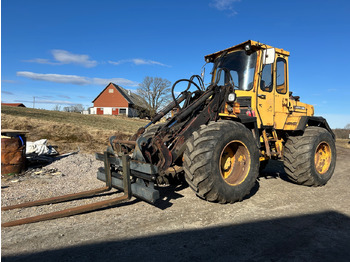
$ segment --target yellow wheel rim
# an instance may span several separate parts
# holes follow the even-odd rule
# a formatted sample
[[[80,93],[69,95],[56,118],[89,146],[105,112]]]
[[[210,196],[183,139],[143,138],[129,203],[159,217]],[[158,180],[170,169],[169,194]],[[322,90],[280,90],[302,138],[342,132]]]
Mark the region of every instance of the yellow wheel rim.
[[[320,174],[325,174],[328,170],[331,164],[332,157],[331,150],[331,149],[328,143],[324,142],[321,142],[317,147],[315,153],[314,161],[316,170]]]
[[[250,155],[248,150],[244,144],[240,141],[232,141],[226,145],[222,152],[220,156],[220,167],[221,175],[225,182],[230,185],[238,185],[242,183],[246,178],[249,172],[250,168]]]

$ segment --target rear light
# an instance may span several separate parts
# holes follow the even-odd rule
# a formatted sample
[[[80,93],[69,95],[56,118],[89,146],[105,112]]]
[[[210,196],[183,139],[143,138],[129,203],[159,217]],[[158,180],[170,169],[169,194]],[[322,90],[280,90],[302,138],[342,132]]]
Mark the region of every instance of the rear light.
[[[246,115],[252,117],[256,117],[256,114],[254,110],[248,110],[246,113]]]

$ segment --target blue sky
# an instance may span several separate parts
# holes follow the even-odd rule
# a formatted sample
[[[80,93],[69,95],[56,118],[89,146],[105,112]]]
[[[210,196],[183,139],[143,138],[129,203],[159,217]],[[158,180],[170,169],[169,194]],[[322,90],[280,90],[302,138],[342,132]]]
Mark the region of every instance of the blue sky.
[[[82,104],[86,107],[93,106],[91,102],[110,81],[134,91],[145,76],[154,76],[165,78],[173,82],[181,78],[188,78],[193,74],[199,74],[204,63],[204,55],[212,53],[250,39],[290,51],[289,67],[290,71],[290,90],[301,97],[301,101],[315,105],[315,114],[326,117],[332,128],[341,128],[350,122],[349,84],[346,80],[349,70],[350,53],[347,46],[350,41],[350,2],[346,0],[301,1],[215,0],[138,1],[134,0],[123,1],[113,0],[86,1],[49,0],[1,0],[1,102],[22,102],[28,107],[33,107],[33,96],[36,101],[36,108],[51,109],[59,103],[62,107],[73,104]]]

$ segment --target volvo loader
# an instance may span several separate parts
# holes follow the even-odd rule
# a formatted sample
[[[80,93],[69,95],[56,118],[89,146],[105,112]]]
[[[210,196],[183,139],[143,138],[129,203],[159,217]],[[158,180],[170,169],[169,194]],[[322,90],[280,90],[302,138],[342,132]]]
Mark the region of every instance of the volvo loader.
[[[97,172],[98,179],[106,182],[106,186],[97,190],[78,193],[67,197],[71,199],[92,195],[109,190],[114,187],[124,191],[124,196],[93,204],[51,214],[4,225],[8,226],[71,215],[102,208],[130,199],[132,195],[152,203],[159,199],[157,184],[173,180],[182,175],[196,195],[204,200],[222,203],[233,203],[241,200],[248,195],[256,182],[260,171],[270,159],[283,160],[285,171],[291,181],[301,185],[312,186],[324,186],[333,174],[336,162],[335,136],[324,117],[314,116],[314,107],[300,101],[300,97],[293,95],[289,88],[289,51],[250,40],[221,51],[205,56],[205,61],[213,65],[211,82],[206,88],[201,77],[196,74],[189,79],[180,79],[172,85],[172,102],[153,117],[149,124],[139,129],[137,133],[127,141],[118,140],[115,136],[110,138],[110,144],[103,154],[96,154],[97,159],[104,161],[104,167]],[[187,88],[176,96],[175,87],[184,81]],[[37,204],[57,202],[68,198],[63,196],[53,199],[43,200]],[[170,112],[175,112],[171,118],[165,121],[159,121]]]

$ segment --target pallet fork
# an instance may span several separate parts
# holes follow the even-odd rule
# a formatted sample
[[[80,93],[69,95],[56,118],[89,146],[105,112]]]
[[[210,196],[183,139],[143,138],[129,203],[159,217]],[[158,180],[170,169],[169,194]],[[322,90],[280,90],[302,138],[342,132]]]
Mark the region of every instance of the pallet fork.
[[[45,214],[22,219],[12,221],[1,224],[2,227],[9,227],[42,221],[65,217],[97,210],[100,209],[113,206],[120,203],[130,200],[132,195],[131,189],[130,168],[130,157],[124,154],[121,158],[121,164],[123,173],[122,178],[122,190],[124,191],[124,195],[119,197],[90,204],[80,206],[63,210]],[[1,210],[4,211],[16,209],[58,203],[94,196],[101,193],[109,191],[114,187],[112,180],[111,161],[116,157],[106,150],[103,155],[106,186],[92,190],[45,199],[9,206],[2,207]]]

